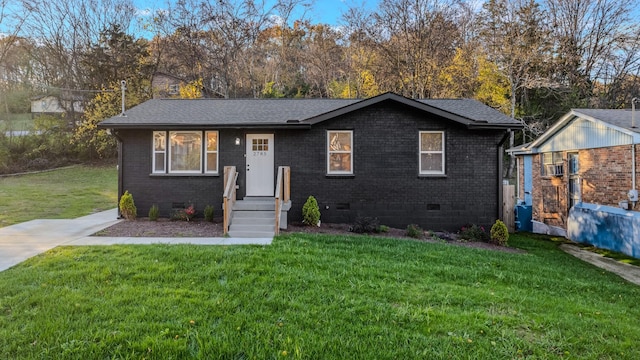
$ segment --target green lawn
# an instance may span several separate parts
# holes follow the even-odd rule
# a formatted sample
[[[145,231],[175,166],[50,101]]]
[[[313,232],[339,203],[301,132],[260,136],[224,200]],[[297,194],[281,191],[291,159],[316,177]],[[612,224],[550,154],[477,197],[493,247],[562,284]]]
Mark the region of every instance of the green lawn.
[[[73,218],[89,214],[96,211],[109,209],[117,207],[117,170],[115,165],[108,166],[78,166],[70,168],[35,174],[9,177],[0,177],[0,227],[6,226],[35,219],[49,218],[50,219]]]
[[[271,246],[202,247],[181,245],[89,247],[59,247],[0,273],[0,359],[275,359],[636,359],[640,358],[640,288],[559,251],[553,242],[515,234],[509,242],[527,252],[518,254],[473,249],[443,244],[369,237],[289,234],[277,237]]]

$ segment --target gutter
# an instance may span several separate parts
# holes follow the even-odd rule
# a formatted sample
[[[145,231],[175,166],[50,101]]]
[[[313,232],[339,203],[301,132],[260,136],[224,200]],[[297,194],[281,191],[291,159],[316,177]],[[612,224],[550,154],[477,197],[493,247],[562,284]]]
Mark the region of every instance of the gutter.
[[[292,129],[307,130],[311,128],[311,124],[297,123],[289,123],[287,124],[269,124],[247,125],[236,124],[224,125],[198,124],[137,124],[133,125],[129,124],[124,125],[122,124],[98,124],[98,129],[129,130],[186,130],[190,129],[205,130],[234,129]]]

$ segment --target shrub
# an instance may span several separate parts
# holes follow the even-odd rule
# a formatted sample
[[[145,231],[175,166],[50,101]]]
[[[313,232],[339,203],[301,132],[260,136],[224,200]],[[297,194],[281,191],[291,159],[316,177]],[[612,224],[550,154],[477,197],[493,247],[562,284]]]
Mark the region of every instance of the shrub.
[[[189,221],[193,219],[197,213],[193,205],[189,205],[188,207],[183,210],[183,220]]]
[[[470,225],[462,227],[459,233],[459,237],[464,240],[471,241],[489,242],[489,236],[483,227],[475,224]]]
[[[209,205],[207,205],[204,209],[204,215],[205,221],[212,222],[213,222],[214,216],[214,210],[213,206]]]
[[[119,206],[121,214],[125,219],[130,220],[135,220],[137,216],[137,209],[134,202],[133,196],[129,193],[127,189],[120,199]]]
[[[498,245],[505,246],[507,245],[509,236],[508,230],[506,226],[502,221],[498,219],[492,226],[490,230],[491,238],[491,242]]]
[[[150,209],[149,212],[148,216],[150,221],[157,221],[159,216],[159,207],[155,204],[153,204]]]
[[[375,230],[376,233],[387,233],[389,230],[390,229],[389,226],[383,225],[379,225]]]
[[[409,224],[406,229],[406,235],[413,238],[418,238],[422,237],[423,233],[423,231],[418,225],[414,224]]]
[[[302,208],[303,222],[304,223],[310,226],[320,226],[320,214],[319,207],[317,201],[313,196],[309,196]]]
[[[174,203],[174,207],[171,211],[170,219],[173,220],[189,221],[194,218],[197,213],[193,204],[188,206],[184,205],[180,206],[180,205]]]
[[[369,233],[376,232],[376,230],[379,226],[379,222],[377,218],[367,217],[357,217],[354,222],[350,229],[350,231],[357,233]]]

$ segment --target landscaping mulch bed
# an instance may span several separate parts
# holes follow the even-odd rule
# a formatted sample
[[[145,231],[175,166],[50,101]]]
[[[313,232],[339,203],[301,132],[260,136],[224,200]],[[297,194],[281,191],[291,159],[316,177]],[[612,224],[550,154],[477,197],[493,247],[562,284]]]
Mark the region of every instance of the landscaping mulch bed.
[[[140,218],[132,221],[128,220],[122,221],[98,232],[94,236],[121,237],[223,237],[223,226],[220,221],[208,222],[203,220],[181,221],[162,219],[151,221],[146,218]],[[389,228],[388,232],[380,233],[361,234],[366,236],[394,238],[439,243],[445,243],[453,245],[506,252],[523,252],[523,250],[481,242],[467,241],[459,239],[457,234],[446,232],[424,232],[423,237],[418,239],[407,236],[405,229]],[[350,224],[342,224],[323,223],[318,228],[298,223],[290,223],[285,231],[281,229],[281,233],[300,233],[346,235],[361,235],[350,231]]]

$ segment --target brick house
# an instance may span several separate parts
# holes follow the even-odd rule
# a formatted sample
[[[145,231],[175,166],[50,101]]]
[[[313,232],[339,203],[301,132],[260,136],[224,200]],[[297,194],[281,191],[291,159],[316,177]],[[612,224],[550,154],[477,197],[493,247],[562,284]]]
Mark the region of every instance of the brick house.
[[[233,212],[230,231],[241,221],[235,215],[244,207],[264,208],[258,202],[266,199],[272,217],[275,210],[271,204],[281,188],[281,165],[290,171],[285,178],[289,202],[281,226],[288,221],[301,221],[301,209],[308,196],[313,195],[318,200],[322,222],[351,223],[358,217],[377,217],[382,225],[401,227],[414,223],[426,229],[455,230],[466,224],[490,225],[501,215],[501,171],[503,144],[509,129],[521,128],[519,122],[474,100],[412,100],[390,92],[372,98],[361,100],[326,99],[199,99],[195,100],[153,99],[128,110],[125,116],[116,116],[102,122],[99,126],[110,130],[119,141],[119,194],[127,190],[133,195],[140,214],[146,214],[153,203],[157,204],[163,217],[180,204],[193,204],[200,213],[206,205],[213,205],[219,215]],[[232,189],[239,200],[232,207],[219,210]]]
[[[520,203],[531,208],[534,232],[562,235],[576,241],[588,243],[618,251],[628,246],[619,247],[628,241],[617,236],[627,231],[616,227],[632,226],[637,210],[635,195],[637,176],[636,165],[640,159],[638,144],[640,140],[640,127],[634,127],[632,110],[574,109],[565,115],[533,142],[510,150],[518,159],[517,192]],[[632,221],[627,224],[623,221],[616,226],[608,223],[618,217]]]

